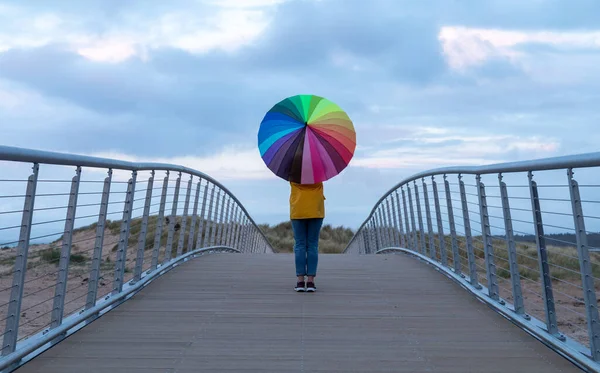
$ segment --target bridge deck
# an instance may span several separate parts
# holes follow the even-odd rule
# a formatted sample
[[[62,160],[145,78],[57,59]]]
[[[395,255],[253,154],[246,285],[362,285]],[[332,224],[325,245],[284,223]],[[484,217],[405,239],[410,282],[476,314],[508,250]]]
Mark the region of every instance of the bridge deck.
[[[565,372],[578,371],[573,365],[495,313],[458,286],[428,266],[411,257],[400,255],[321,255],[317,294],[297,294],[292,291],[294,280],[293,257],[289,255],[222,254],[205,256],[191,261],[168,273],[130,300],[18,370],[19,373],[36,372],[207,372],[467,372]]]

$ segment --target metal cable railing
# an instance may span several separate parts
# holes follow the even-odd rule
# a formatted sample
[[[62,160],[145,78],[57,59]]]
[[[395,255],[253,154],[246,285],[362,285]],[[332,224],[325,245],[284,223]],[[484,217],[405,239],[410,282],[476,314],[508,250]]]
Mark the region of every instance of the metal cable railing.
[[[588,154],[477,167],[453,167],[422,172],[400,182],[381,197],[343,252],[350,254],[367,254],[401,252],[412,254],[442,270],[487,303],[522,327],[546,341],[558,351],[591,370],[600,370],[600,320],[597,303],[597,289],[600,272],[600,224],[596,220],[600,186],[595,183],[600,165],[600,153]]]
[[[0,168],[3,178],[0,182],[0,332],[2,339],[0,371],[16,369],[33,351],[38,354],[138,291],[148,282],[186,260],[210,252],[273,252],[270,243],[239,200],[223,185],[204,173],[178,165],[131,162],[0,146]]]

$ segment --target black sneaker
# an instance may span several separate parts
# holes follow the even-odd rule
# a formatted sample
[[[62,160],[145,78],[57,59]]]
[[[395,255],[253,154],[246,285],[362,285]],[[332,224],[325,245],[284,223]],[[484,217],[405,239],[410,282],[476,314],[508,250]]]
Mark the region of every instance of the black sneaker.
[[[314,283],[312,282],[308,282],[306,287],[306,291],[309,292],[314,292],[316,291],[316,287]]]
[[[306,291],[305,286],[305,282],[303,281],[298,281],[294,289],[297,292],[304,292]]]

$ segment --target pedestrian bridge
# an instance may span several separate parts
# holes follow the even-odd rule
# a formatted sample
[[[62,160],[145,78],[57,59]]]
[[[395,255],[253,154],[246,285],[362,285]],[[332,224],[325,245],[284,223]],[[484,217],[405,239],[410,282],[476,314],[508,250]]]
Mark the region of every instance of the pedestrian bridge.
[[[0,310],[2,343],[1,372],[254,372],[557,372],[600,371],[600,333],[597,299],[599,199],[597,181],[600,153],[480,167],[447,168],[424,172],[402,181],[380,198],[342,254],[320,255],[317,293],[294,293],[293,257],[276,252],[238,199],[218,181],[198,171],[175,165],[134,163],[0,146]]]

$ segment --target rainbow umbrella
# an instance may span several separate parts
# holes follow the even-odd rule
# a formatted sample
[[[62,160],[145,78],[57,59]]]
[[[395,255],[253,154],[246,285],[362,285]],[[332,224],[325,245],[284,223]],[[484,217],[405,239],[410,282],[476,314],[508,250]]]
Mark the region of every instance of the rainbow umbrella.
[[[288,181],[303,184],[312,184],[325,181],[337,175],[346,168],[353,156],[356,145],[356,135],[353,124],[347,114],[338,106],[332,102],[322,97],[311,95],[297,95],[283,100],[268,111],[261,123],[258,135],[258,143],[261,156],[268,168],[278,176]]]

